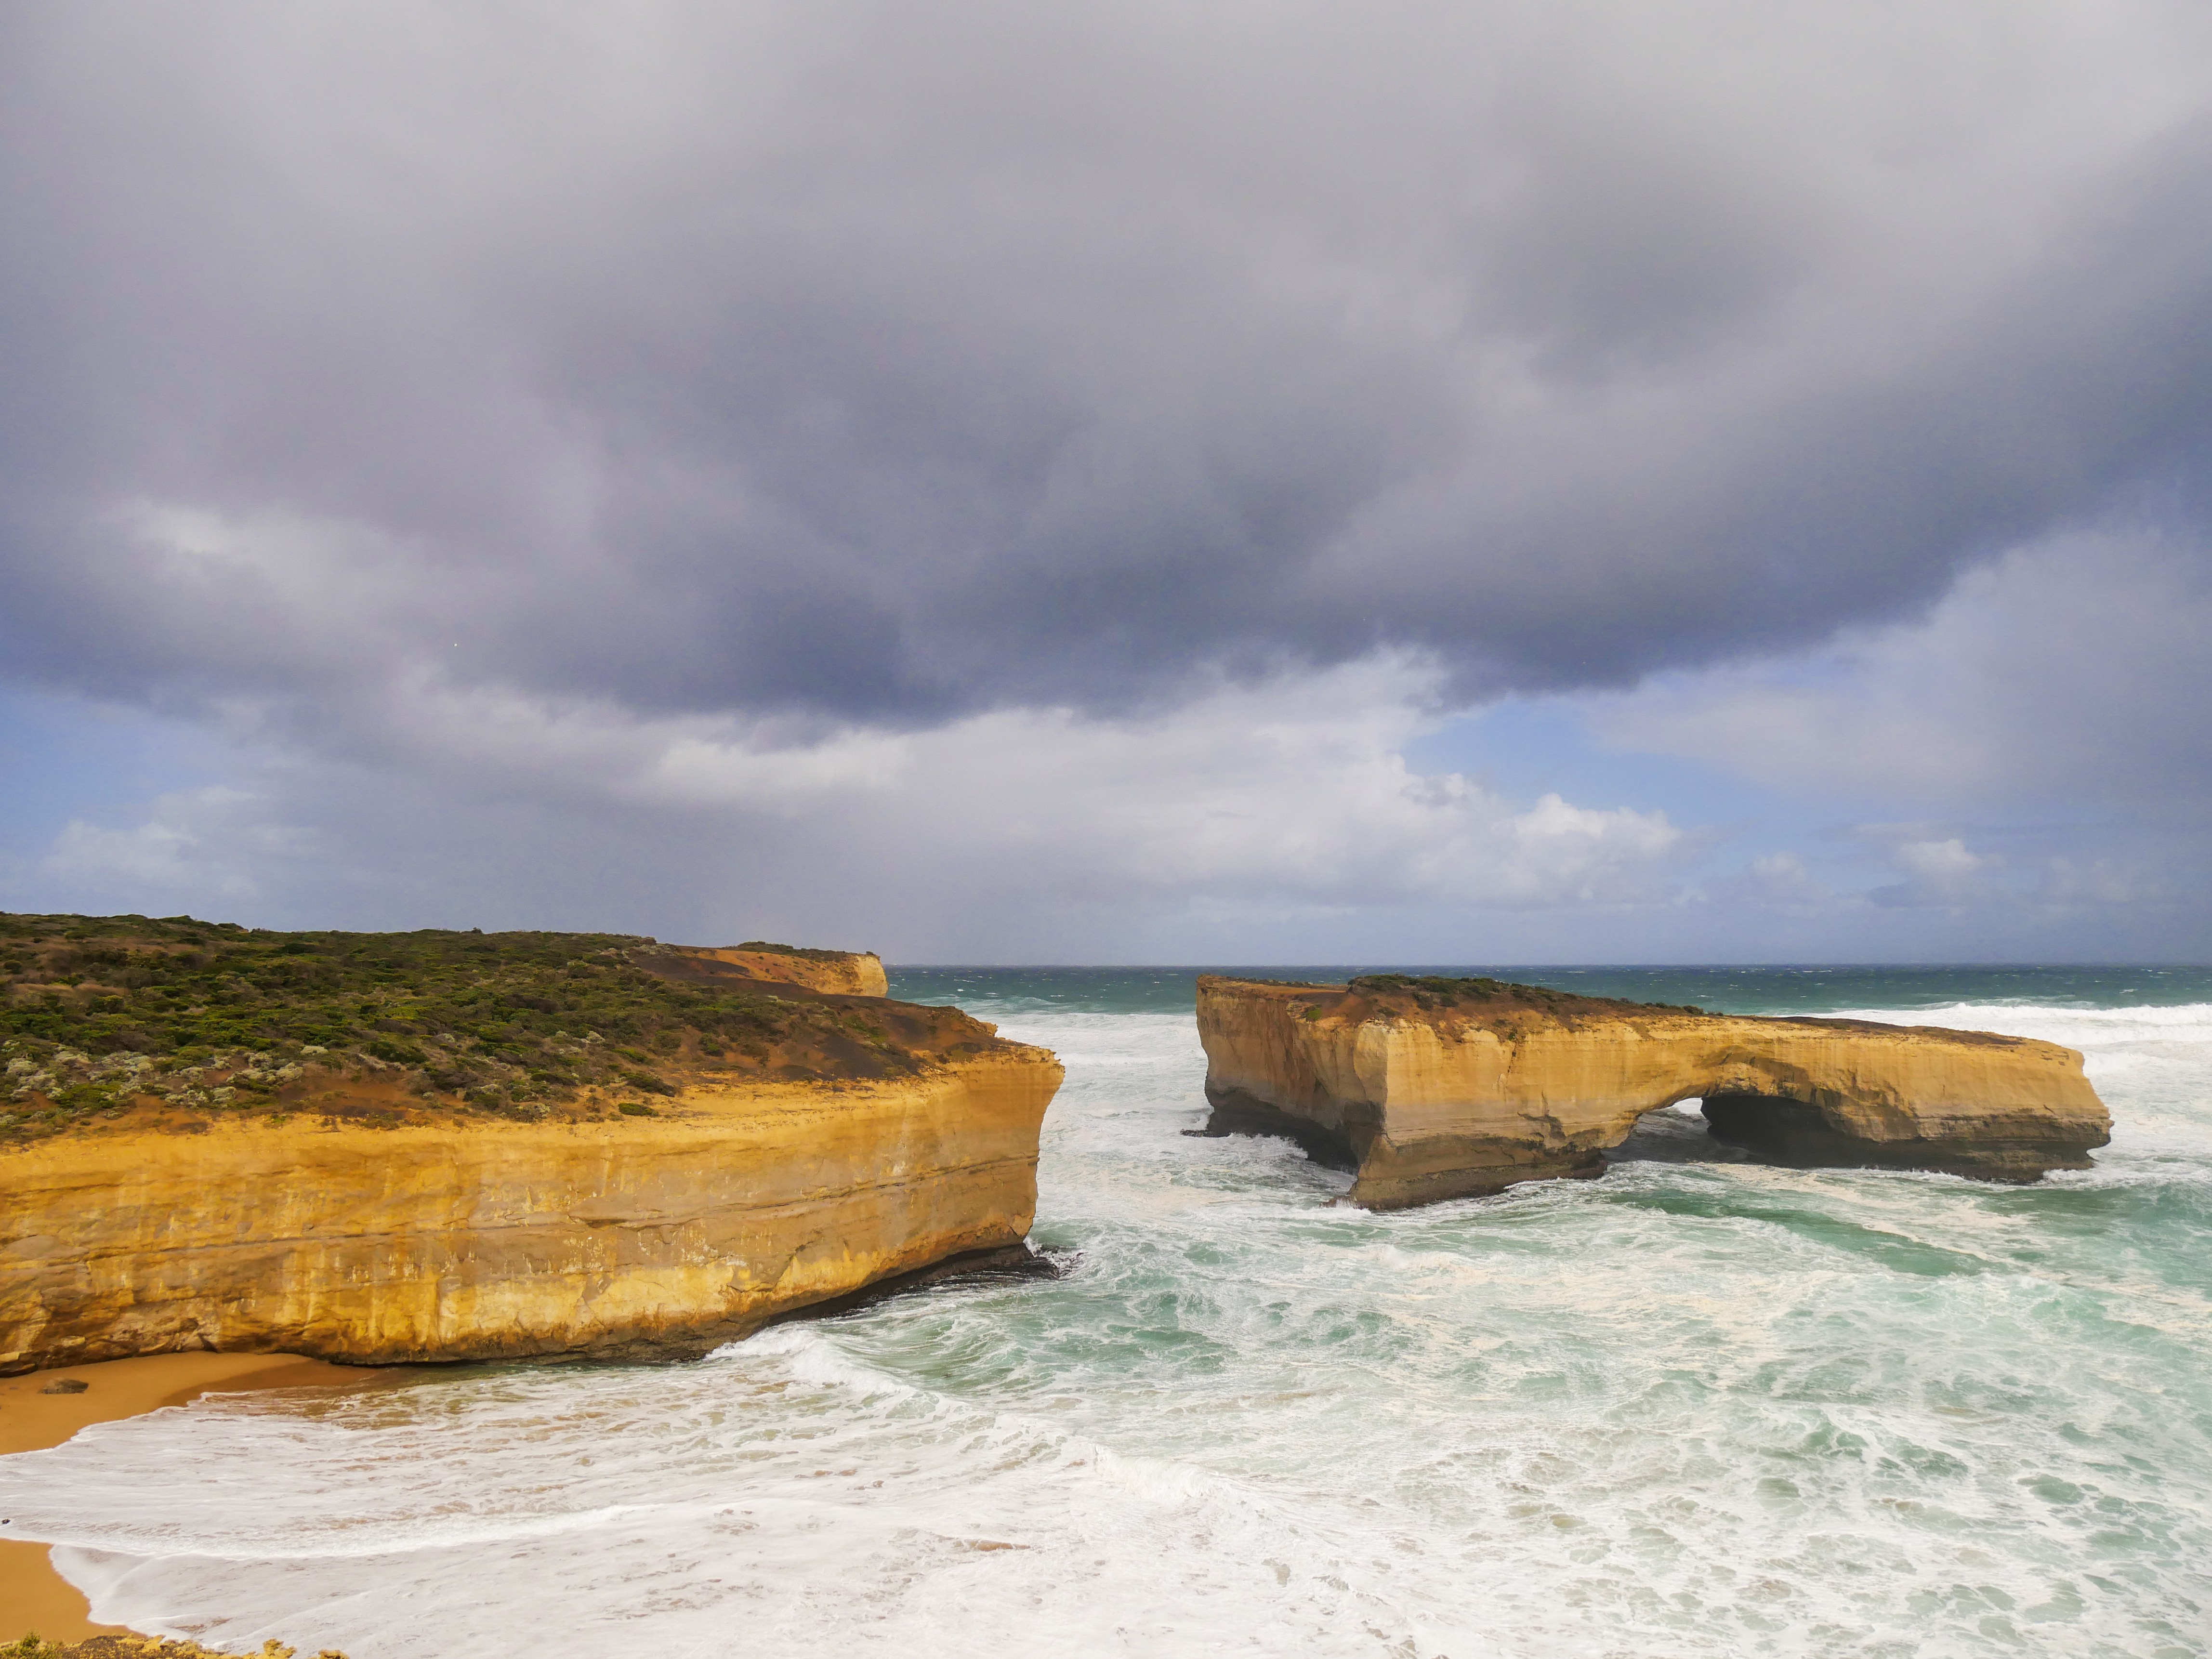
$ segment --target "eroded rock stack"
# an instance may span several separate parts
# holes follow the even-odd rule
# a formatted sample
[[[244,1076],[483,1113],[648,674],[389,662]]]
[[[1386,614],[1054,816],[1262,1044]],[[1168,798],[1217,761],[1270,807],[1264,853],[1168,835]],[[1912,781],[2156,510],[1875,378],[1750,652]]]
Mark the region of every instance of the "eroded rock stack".
[[[1835,1019],[1750,1018],[1578,996],[1496,981],[1379,975],[1332,987],[1201,977],[1197,1002],[1214,1133],[1284,1133],[1316,1156],[1358,1171],[1351,1198],[1371,1208],[1394,1208],[1491,1192],[1524,1180],[1601,1173],[1603,1152],[1626,1139],[1643,1113],[1699,1097],[1713,1131],[1792,1163],[1929,1169],[2007,1181],[2030,1181],[2053,1169],[2087,1167],[2089,1151],[2109,1141],[2110,1121],[2073,1051],[2046,1042],[1978,1033]]]

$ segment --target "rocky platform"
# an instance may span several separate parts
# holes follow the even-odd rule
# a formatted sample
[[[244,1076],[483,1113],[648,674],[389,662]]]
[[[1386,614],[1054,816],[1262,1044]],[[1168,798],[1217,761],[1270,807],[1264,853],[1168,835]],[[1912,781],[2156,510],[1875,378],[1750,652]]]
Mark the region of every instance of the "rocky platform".
[[[1334,986],[1201,977],[1197,1023],[1208,1061],[1209,1132],[1285,1134],[1321,1160],[1357,1171],[1352,1200],[1381,1210],[1492,1193],[1525,1180],[1602,1174],[1605,1152],[1626,1140],[1644,1113],[1699,1098],[1712,1133],[1782,1163],[1937,1170],[2007,1182],[2031,1182],[2051,1170],[2089,1167],[2089,1152],[2110,1140],[2110,1115],[2083,1075],[2081,1055],[2055,1044],[1990,1034],[1837,1019],[1751,1018],[1581,996],[1490,980],[1377,975]]]

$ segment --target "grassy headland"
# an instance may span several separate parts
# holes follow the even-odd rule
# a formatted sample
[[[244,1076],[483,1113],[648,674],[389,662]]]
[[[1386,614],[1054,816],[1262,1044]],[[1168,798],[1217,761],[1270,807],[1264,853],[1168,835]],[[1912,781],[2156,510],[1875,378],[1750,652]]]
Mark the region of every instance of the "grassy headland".
[[[278,1124],[297,1113],[395,1126],[425,1115],[538,1121],[554,1115],[649,1114],[687,1083],[744,1078],[803,1080],[908,1074],[990,1042],[989,1029],[957,1013],[763,982],[702,956],[642,937],[602,933],[275,932],[178,917],[0,915],[0,1145],[126,1121],[191,1131],[216,1115],[258,1115]],[[837,954],[753,942],[744,949],[815,961]]]

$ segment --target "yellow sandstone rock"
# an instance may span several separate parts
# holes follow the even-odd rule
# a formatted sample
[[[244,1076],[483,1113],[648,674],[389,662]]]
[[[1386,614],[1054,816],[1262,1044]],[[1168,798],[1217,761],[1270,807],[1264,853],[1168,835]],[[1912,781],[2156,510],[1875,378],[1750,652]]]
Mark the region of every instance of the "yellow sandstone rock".
[[[685,956],[712,960],[740,970],[740,976],[799,985],[823,993],[882,997],[888,994],[888,979],[880,956],[872,952],[846,952],[753,944],[730,947],[674,947]]]
[[[1039,1124],[1062,1074],[1048,1051],[996,1040],[914,1075],[854,1083],[701,1083],[649,1115],[605,1121],[366,1127],[301,1115],[284,1124],[219,1122],[198,1133],[125,1133],[62,1137],[0,1154],[0,1370],[180,1350],[276,1350],[359,1364],[565,1354],[628,1359],[697,1355],[775,1316],[951,1261],[982,1263],[1019,1249],[1034,1216]]]
[[[1318,1157],[1358,1170],[1352,1199],[1371,1208],[1395,1208],[1493,1191],[1527,1179],[1601,1173],[1601,1153],[1625,1140],[1643,1113],[1699,1097],[1713,1133],[1797,1163],[1929,1169],[2010,1181],[2032,1181],[2050,1169],[2088,1167],[2087,1152],[2109,1141],[2110,1117],[2082,1073],[2081,1055],[2054,1044],[1986,1034],[1832,1019],[1734,1017],[1565,994],[1485,981],[1426,981],[1382,975],[1341,986],[1303,986],[1201,977],[1197,1010],[1213,1116],[1208,1133],[1286,1133]]]

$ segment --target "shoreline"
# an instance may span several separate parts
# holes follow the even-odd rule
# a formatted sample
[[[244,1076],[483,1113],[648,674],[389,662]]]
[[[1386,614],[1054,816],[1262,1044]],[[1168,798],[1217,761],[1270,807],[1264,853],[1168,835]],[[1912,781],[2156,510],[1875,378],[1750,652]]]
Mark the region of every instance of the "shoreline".
[[[289,1354],[187,1352],[140,1357],[52,1368],[0,1379],[0,1456],[57,1446],[93,1424],[118,1420],[186,1403],[205,1393],[355,1385],[398,1369],[346,1366]],[[53,1568],[47,1543],[9,1538],[0,1529],[0,1643],[12,1642],[31,1630],[49,1641],[72,1641],[95,1635],[126,1632],[125,1626],[92,1623],[86,1598]],[[47,1395],[41,1390],[66,1377],[89,1384],[82,1394]]]

